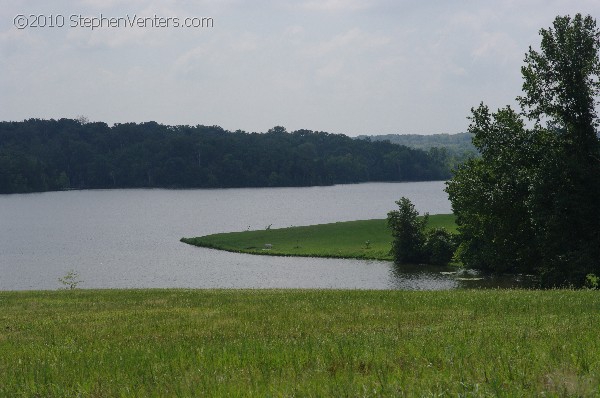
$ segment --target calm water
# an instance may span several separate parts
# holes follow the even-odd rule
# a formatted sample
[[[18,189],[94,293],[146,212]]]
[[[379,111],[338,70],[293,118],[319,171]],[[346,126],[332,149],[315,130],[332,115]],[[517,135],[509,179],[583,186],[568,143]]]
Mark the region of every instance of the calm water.
[[[272,228],[360,219],[383,218],[401,196],[409,197],[420,212],[449,213],[451,208],[441,182],[416,183],[374,183],[328,187],[193,190],[103,190],[58,192],[18,195],[0,195],[0,290],[56,289],[62,286],[57,279],[72,269],[79,273],[82,288],[144,288],[148,287],[225,288],[349,288],[372,289],[446,289],[471,285],[472,281],[457,280],[456,275],[442,273],[443,269],[428,270],[400,269],[387,262],[251,256],[194,247],[179,242],[180,238],[221,232],[262,229],[271,224]],[[496,281],[486,279],[485,284],[494,285]]]

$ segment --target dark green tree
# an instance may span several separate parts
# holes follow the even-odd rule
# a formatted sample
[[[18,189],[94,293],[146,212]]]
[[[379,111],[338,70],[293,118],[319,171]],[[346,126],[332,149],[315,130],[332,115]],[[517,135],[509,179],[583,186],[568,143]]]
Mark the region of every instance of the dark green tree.
[[[432,228],[427,231],[425,235],[425,242],[423,248],[427,256],[428,263],[436,265],[447,265],[452,259],[456,248],[455,239],[452,233],[444,228]]]
[[[535,235],[528,216],[527,199],[530,180],[531,165],[536,163],[539,145],[537,136],[526,130],[520,116],[509,107],[492,114],[484,104],[473,110],[469,130],[473,135],[473,143],[481,154],[481,158],[473,158],[457,169],[454,176],[447,184],[447,191],[457,218],[461,242],[457,255],[464,264],[470,267],[501,272],[533,272],[532,268],[539,260],[537,253],[527,242],[531,242]]]
[[[600,147],[597,134],[598,118],[595,108],[600,88],[600,33],[593,18],[578,15],[573,18],[557,17],[552,28],[541,30],[541,53],[530,49],[525,59],[526,64],[522,69],[524,79],[523,90],[525,95],[518,98],[525,114],[539,126],[545,121],[549,132],[545,151],[532,175],[529,202],[531,217],[542,256],[541,274],[547,284],[582,284],[587,273],[600,273]]]
[[[419,218],[419,214],[415,207],[408,198],[402,197],[400,200],[395,202],[399,207],[399,209],[388,212],[387,219],[388,226],[392,231],[393,238],[391,252],[396,262],[401,263],[418,263],[428,260],[424,250],[425,238],[425,230],[428,220],[428,216],[427,212],[422,218]]]
[[[582,285],[587,273],[600,273],[600,146],[596,129],[598,122],[595,107],[600,88],[600,34],[593,19],[578,14],[574,17],[556,17],[552,28],[539,30],[542,40],[539,52],[529,48],[523,68],[523,96],[517,97],[522,109],[521,115],[506,107],[493,114],[484,105],[472,110],[470,132],[474,134],[473,142],[482,155],[481,159],[473,159],[458,169],[447,188],[457,220],[462,242],[456,255],[468,266],[499,271],[538,272],[546,286],[573,284]],[[526,129],[524,120],[528,120],[533,127]]]

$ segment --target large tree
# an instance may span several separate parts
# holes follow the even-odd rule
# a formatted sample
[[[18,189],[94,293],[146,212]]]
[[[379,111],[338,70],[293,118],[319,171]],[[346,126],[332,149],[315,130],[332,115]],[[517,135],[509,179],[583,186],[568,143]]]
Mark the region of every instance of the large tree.
[[[470,132],[474,134],[473,142],[482,154],[481,158],[470,161],[458,169],[447,188],[462,238],[458,256],[468,266],[499,271],[539,273],[545,285],[582,284],[587,273],[600,273],[600,146],[597,133],[598,119],[595,108],[600,88],[600,34],[593,19],[577,14],[574,18],[557,16],[551,28],[539,30],[542,40],[539,52],[529,48],[523,68],[523,96],[517,98],[523,111],[519,114],[508,107],[493,113],[483,104],[472,110]]]
[[[482,104],[477,109],[473,109],[469,131],[474,134],[473,143],[483,156],[470,160],[456,171],[453,179],[449,181],[447,189],[454,211],[457,216],[461,242],[457,256],[469,267],[491,270],[501,272],[531,272],[531,267],[537,260],[536,250],[532,250],[526,243],[531,241],[534,235],[529,219],[526,205],[529,183],[530,165],[537,154],[532,137],[518,114],[508,107],[491,114],[488,107]]]

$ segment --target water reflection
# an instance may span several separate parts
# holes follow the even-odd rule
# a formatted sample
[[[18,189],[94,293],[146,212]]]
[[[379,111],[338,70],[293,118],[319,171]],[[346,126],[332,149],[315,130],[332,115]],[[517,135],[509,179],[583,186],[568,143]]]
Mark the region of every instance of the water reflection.
[[[533,288],[537,286],[537,282],[534,276],[524,275],[495,274],[481,271],[450,266],[439,266],[423,264],[393,264],[391,267],[391,272],[395,289],[416,290],[437,290],[460,289],[484,289],[503,288],[501,289]]]

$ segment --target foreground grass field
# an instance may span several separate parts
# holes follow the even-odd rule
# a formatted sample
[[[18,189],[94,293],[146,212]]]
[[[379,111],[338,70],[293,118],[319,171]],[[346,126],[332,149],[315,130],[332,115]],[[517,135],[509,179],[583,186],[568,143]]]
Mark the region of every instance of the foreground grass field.
[[[198,246],[236,252],[256,254],[348,258],[392,260],[390,253],[392,237],[385,218],[372,220],[364,220],[278,229],[224,233],[216,234],[193,238],[183,238],[182,242]],[[429,227],[444,227],[451,231],[456,231],[455,217],[451,214],[442,214],[429,216]],[[265,249],[265,244],[273,245],[270,249]]]
[[[600,396],[600,295],[593,291],[453,291],[431,292],[387,291],[299,291],[113,290],[101,291],[77,290],[40,292],[0,292],[0,397],[59,397],[285,396]]]

